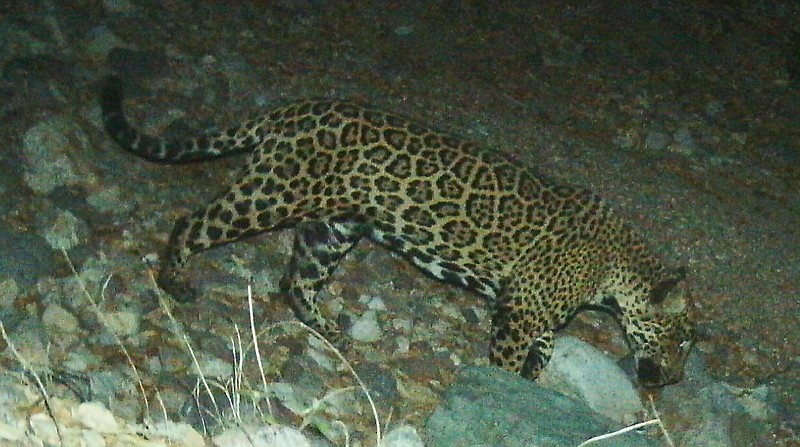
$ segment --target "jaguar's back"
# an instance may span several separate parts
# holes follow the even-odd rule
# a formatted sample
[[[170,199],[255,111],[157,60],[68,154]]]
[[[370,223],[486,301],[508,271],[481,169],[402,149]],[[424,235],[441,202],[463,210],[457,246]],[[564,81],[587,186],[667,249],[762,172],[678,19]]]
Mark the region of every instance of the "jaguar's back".
[[[197,161],[243,152],[251,154],[242,174],[229,189],[208,206],[177,222],[159,274],[159,285],[178,299],[193,298],[193,291],[180,276],[188,258],[196,252],[262,232],[287,227],[297,228],[294,252],[282,284],[298,317],[333,338],[337,330],[321,315],[315,297],[344,254],[362,237],[370,238],[403,255],[431,276],[463,287],[496,301],[492,361],[534,379],[551,355],[553,332],[583,305],[605,306],[621,319],[639,361],[640,376],[646,383],[661,384],[677,380],[693,334],[685,312],[673,315],[658,310],[656,304],[680,278],[665,269],[597,197],[587,191],[548,183],[503,157],[401,117],[346,102],[304,101],[282,107],[227,131],[184,142],[170,142],[140,134],[126,122],[122,109],[119,82],[111,79],[103,93],[104,122],[110,135],[122,146],[147,160],[170,163]]]

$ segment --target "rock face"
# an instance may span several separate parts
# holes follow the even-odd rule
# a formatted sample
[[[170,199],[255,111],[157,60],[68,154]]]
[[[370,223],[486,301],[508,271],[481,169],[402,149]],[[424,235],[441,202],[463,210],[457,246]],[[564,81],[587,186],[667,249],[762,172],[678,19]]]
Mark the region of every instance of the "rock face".
[[[497,447],[548,447],[575,446],[592,437],[621,428],[583,404],[510,373],[496,368],[484,367],[468,367],[463,370],[459,379],[445,394],[443,402],[426,422],[427,446],[432,447],[492,446]],[[658,446],[657,442],[640,433],[629,432],[623,435],[603,441],[603,446],[632,447]]]

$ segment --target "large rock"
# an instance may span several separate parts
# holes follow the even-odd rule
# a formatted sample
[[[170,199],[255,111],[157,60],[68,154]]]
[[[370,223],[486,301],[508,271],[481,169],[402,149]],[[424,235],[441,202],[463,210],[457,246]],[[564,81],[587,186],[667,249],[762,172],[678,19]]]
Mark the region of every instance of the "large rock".
[[[575,446],[592,437],[617,430],[620,426],[612,422],[585,405],[554,391],[546,389],[521,377],[493,367],[468,367],[463,370],[458,381],[446,391],[444,400],[427,421],[425,429],[429,447],[453,447],[482,446],[505,447],[550,447]],[[624,434],[601,442],[604,447],[656,447],[658,443],[642,434],[634,432]]]
[[[597,412],[621,424],[632,424],[645,413],[640,397],[632,382],[619,366],[601,351],[577,338],[569,335],[555,339],[553,356],[536,383],[548,388],[557,391],[584,403]]]

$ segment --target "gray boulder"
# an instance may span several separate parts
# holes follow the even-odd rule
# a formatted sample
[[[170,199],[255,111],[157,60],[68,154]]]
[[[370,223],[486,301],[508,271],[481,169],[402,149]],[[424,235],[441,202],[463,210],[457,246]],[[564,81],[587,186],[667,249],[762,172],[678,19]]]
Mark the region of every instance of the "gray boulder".
[[[575,446],[592,437],[617,430],[621,427],[583,404],[554,391],[546,389],[521,377],[493,367],[467,367],[462,372],[458,381],[446,391],[443,401],[426,422],[425,431],[428,447],[552,447]],[[655,447],[659,445],[655,440],[637,432],[630,432],[591,445],[610,447]]]

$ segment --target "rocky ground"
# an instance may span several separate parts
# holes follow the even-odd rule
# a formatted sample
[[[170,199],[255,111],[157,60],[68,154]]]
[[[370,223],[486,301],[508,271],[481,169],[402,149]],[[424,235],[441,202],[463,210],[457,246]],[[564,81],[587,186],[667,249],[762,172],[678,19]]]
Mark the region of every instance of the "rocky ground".
[[[124,78],[130,119],[146,131],[181,138],[210,127],[233,124],[264,109],[303,97],[351,98],[414,117],[499,150],[541,174],[591,188],[609,200],[671,264],[688,266],[687,289],[701,334],[682,383],[648,395],[677,445],[800,445],[800,124],[800,7],[795,2],[625,1],[548,2],[350,1],[199,2],[111,0],[61,2],[35,1],[0,6],[0,161],[0,247],[0,319],[6,332],[0,364],[4,408],[0,439],[28,446],[59,439],[29,372],[39,373],[55,420],[78,430],[87,445],[115,445],[108,427],[126,427],[116,439],[165,439],[196,446],[204,429],[212,434],[238,420],[266,420],[300,428],[317,443],[375,445],[372,410],[339,359],[292,322],[291,311],[278,299],[277,282],[292,246],[290,232],[263,236],[200,256],[191,264],[192,278],[204,294],[198,305],[162,304],[147,267],[164,245],[174,219],[205,203],[231,180],[241,159],[175,167],[146,163],[117,148],[102,130],[97,99],[101,78],[113,71]],[[341,313],[356,341],[346,358],[371,391],[382,421],[424,432],[425,422],[464,365],[487,364],[489,307],[476,297],[431,280],[386,251],[365,242],[349,255],[326,292],[332,310]],[[624,340],[608,316],[585,312],[563,332],[588,341],[624,366],[630,364]],[[251,278],[266,382],[275,382],[269,409],[250,346],[247,285]],[[194,398],[198,366],[212,383],[199,393],[200,414]],[[239,363],[229,344],[238,346],[237,328],[247,357]],[[142,424],[165,417],[186,425]],[[226,381],[241,362],[240,381]],[[230,403],[222,389],[243,401]],[[336,420],[349,427],[348,441]]]

